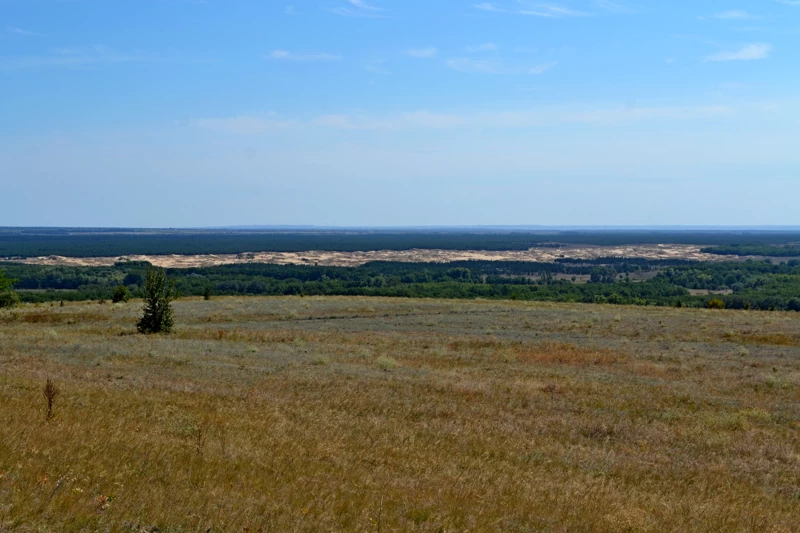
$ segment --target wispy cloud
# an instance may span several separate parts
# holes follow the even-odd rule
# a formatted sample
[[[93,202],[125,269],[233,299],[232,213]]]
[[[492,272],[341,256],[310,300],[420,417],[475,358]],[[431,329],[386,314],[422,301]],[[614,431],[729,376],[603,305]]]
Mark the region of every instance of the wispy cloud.
[[[493,3],[489,2],[483,2],[474,5],[474,8],[479,10],[495,12],[503,12],[503,10],[498,7]]]
[[[549,18],[577,17],[584,16],[590,16],[590,13],[566,7],[558,4],[531,2],[524,0],[517,0],[516,4],[507,4],[499,5],[493,2],[482,2],[474,5],[474,8],[483,11]]]
[[[753,19],[758,18],[743,10],[730,10],[724,12],[718,13],[712,16],[716,19],[727,20],[740,20]]]
[[[369,4],[363,0],[349,0],[350,4],[357,8],[370,11],[380,11],[381,9],[376,7]]]
[[[718,105],[716,106],[673,106],[641,108],[627,106],[615,109],[599,109],[564,113],[559,117],[562,122],[597,123],[607,124],[633,121],[656,120],[690,120],[728,115],[733,111],[730,107]]]
[[[688,121],[732,115],[736,110],[727,106],[672,106],[639,108],[627,106],[617,107],[574,106],[561,108],[538,108],[523,110],[459,113],[417,111],[378,116],[368,115],[332,114],[317,116],[304,121],[290,120],[281,120],[271,117],[238,116],[227,118],[198,119],[189,122],[190,127],[232,135],[263,135],[290,131],[305,132],[321,128],[333,130],[387,132],[405,130],[448,130],[477,127],[482,128],[509,129],[539,127],[557,124],[603,124],[610,125],[634,122],[661,121]]]
[[[387,131],[409,129],[449,129],[466,126],[466,117],[457,114],[435,113],[424,111],[408,112],[390,116],[378,118],[365,116],[352,116],[344,114],[327,115],[319,117],[313,121],[312,125],[345,130],[372,130]]]
[[[735,51],[727,51],[707,56],[704,60],[712,62],[735,61],[739,61],[758,60],[767,58],[772,50],[772,45],[764,43],[757,43],[753,44],[749,44]]]
[[[555,67],[557,63],[552,62],[536,65],[530,67],[516,66],[510,66],[495,61],[479,60],[468,58],[454,58],[447,61],[447,66],[452,69],[460,72],[478,74],[509,75],[539,75]]]
[[[266,117],[242,116],[237,116],[226,118],[206,118],[196,119],[189,122],[190,126],[199,129],[220,133],[236,135],[251,135],[264,134],[274,132],[283,131],[300,125],[300,123],[295,121],[284,121]]]
[[[375,59],[367,62],[364,66],[365,70],[374,74],[385,76],[391,75],[393,73],[387,69],[383,65],[385,64],[385,60],[381,59]]]
[[[762,17],[757,15],[752,14],[744,10],[738,9],[724,11],[708,16],[698,16],[697,19],[703,21],[711,20],[734,21],[753,21],[762,19]]]
[[[385,17],[385,10],[369,3],[364,0],[348,0],[345,5],[334,7],[328,11],[341,16],[357,17],[380,18]]]
[[[266,57],[269,59],[283,61],[306,62],[322,62],[337,61],[342,59],[342,56],[336,54],[324,53],[298,53],[285,50],[274,50]]]
[[[499,49],[499,46],[491,42],[486,43],[475,46],[467,46],[467,50],[471,52],[480,52],[495,51]]]
[[[558,5],[548,4],[531,4],[529,8],[526,8],[520,11],[520,14],[537,16],[542,17],[579,17],[587,16],[591,15],[587,12],[576,10]]]
[[[744,89],[748,87],[748,85],[743,83],[737,82],[726,82],[718,84],[719,89],[731,90],[735,90]]]
[[[45,35],[41,33],[31,31],[16,27],[6,27],[6,33],[14,35],[22,36],[37,37],[44,37]]]
[[[433,47],[424,47],[426,48],[410,49],[405,51],[406,55],[417,58],[431,58],[435,57],[438,53],[437,49]]]
[[[639,9],[631,6],[610,0],[594,0],[593,4],[599,8],[610,12],[624,14],[631,14],[638,13]]]
[[[197,62],[173,55],[165,55],[146,53],[138,51],[128,52],[100,45],[89,47],[67,48],[54,49],[40,55],[14,56],[0,57],[0,69],[7,70],[46,68],[57,68],[80,67],[104,64],[119,63],[150,62]]]
[[[539,75],[553,68],[557,65],[557,62],[550,62],[538,65],[537,65],[528,69],[526,73],[530,75]]]

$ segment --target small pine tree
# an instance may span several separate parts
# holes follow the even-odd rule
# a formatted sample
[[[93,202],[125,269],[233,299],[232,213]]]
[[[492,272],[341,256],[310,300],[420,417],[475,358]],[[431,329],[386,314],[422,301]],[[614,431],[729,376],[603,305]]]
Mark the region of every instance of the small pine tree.
[[[113,303],[124,303],[128,302],[130,298],[130,294],[126,286],[122,285],[116,287],[113,293],[112,300]]]
[[[204,300],[208,301],[209,300],[211,299],[211,290],[210,286],[207,285],[204,290],[204,295],[203,293]]]
[[[142,334],[166,333],[170,332],[174,324],[173,313],[171,302],[177,298],[178,294],[175,289],[175,282],[167,279],[165,270],[160,268],[148,268],[144,286],[144,302],[143,315],[137,325],[137,330]]]

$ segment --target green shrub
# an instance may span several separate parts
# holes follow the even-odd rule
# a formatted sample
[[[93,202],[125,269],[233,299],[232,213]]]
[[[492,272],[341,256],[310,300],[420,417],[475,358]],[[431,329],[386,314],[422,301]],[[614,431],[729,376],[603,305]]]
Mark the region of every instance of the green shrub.
[[[0,308],[4,308],[16,306],[20,301],[20,297],[16,292],[10,291],[4,291],[0,293]]]
[[[375,362],[376,366],[382,370],[386,371],[390,370],[399,366],[397,361],[393,358],[386,356],[379,356]]]
[[[4,271],[0,270],[0,308],[8,307],[12,307],[18,304],[20,300],[19,295],[11,289],[18,280],[9,278],[5,275]]]
[[[173,313],[171,302],[177,298],[178,294],[175,288],[175,282],[168,280],[164,269],[158,268],[148,268],[144,285],[145,303],[143,311],[143,315],[137,325],[137,330],[142,334],[165,333],[171,332],[174,324]]]
[[[116,287],[113,294],[112,299],[112,303],[125,303],[129,301],[130,295],[129,291],[126,286],[122,285]]]
[[[624,299],[621,295],[617,293],[612,293],[608,298],[608,303],[613,304],[619,305],[624,304],[625,300]]]

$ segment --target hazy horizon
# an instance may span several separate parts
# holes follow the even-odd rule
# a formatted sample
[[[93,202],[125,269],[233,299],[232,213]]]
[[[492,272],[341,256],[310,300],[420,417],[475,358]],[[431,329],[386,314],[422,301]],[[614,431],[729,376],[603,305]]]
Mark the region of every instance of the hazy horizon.
[[[206,226],[0,226],[0,230],[88,230],[111,231],[115,230],[146,231],[285,231],[384,231],[391,232],[406,231],[410,232],[419,231],[472,231],[567,232],[574,231],[597,232],[623,232],[627,231],[674,232],[792,232],[800,231],[800,225],[763,225],[759,226],[735,225],[724,226],[712,225],[620,225],[616,226],[600,225],[510,225],[499,224],[493,225],[441,225],[419,226],[408,225],[386,226],[337,226],[300,224],[290,225],[279,224],[269,225],[252,225]]]

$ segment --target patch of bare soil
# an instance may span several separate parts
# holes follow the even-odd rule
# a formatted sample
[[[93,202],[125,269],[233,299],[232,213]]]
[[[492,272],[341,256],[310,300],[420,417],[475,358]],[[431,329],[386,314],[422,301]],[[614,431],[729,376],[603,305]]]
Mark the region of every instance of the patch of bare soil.
[[[721,295],[728,295],[733,294],[733,290],[728,289],[722,290],[717,290],[695,289],[688,289],[688,292],[693,296]]]
[[[551,248],[534,248],[524,251],[496,251],[417,249],[401,251],[335,252],[325,251],[289,252],[260,252],[233,254],[177,255],[135,255],[112,257],[79,257],[47,256],[14,260],[23,264],[76,266],[109,266],[121,261],[147,261],[157,266],[169,268],[187,268],[250,263],[337,266],[355,267],[372,261],[384,261],[426,263],[438,263],[473,260],[496,261],[553,262],[560,258],[593,259],[604,257],[615,257],[657,259],[681,259],[711,261],[734,260],[734,256],[722,256],[700,252],[700,246],[684,245],[649,245],[645,246],[606,246]]]

